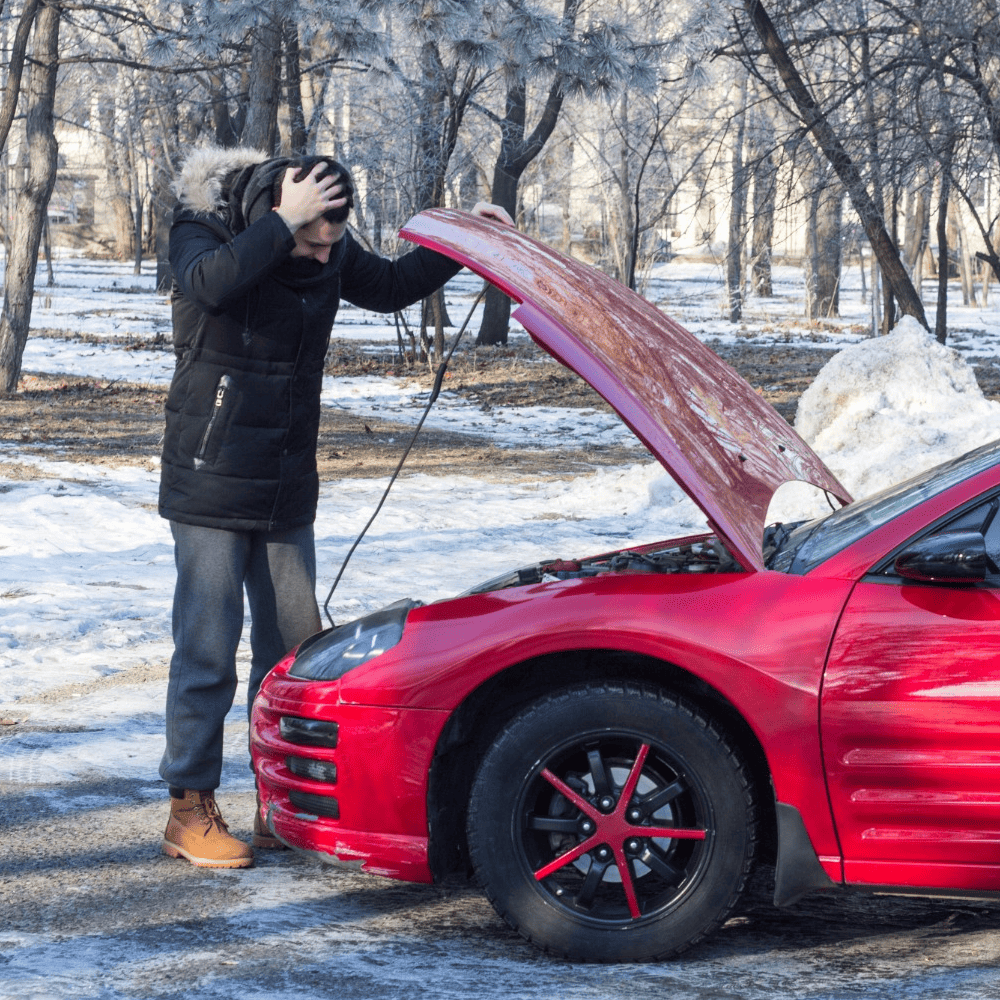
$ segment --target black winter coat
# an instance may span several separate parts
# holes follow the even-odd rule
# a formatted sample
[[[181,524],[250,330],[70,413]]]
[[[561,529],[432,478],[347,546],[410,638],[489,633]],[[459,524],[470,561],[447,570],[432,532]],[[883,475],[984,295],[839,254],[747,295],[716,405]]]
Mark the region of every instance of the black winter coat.
[[[289,257],[295,241],[281,217],[269,210],[240,231],[232,233],[221,216],[181,209],[175,215],[170,238],[170,258],[174,279],[172,302],[176,366],[166,405],[159,508],[163,517],[185,523],[234,530],[284,530],[314,522],[318,496],[316,457],[324,358],[341,297],[362,308],[388,312],[410,305],[436,290],[460,269],[452,260],[421,247],[394,262],[367,252],[346,231],[326,264]]]

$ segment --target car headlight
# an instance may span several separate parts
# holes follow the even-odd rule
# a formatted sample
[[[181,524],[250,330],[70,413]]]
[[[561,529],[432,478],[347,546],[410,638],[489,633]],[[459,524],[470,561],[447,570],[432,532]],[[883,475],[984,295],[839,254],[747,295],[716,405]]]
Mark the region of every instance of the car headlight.
[[[403,600],[362,618],[319,634],[305,641],[288,672],[290,676],[313,680],[333,680],[341,677],[349,671],[381,655],[401,640],[406,619],[411,608],[420,606],[418,601]]]

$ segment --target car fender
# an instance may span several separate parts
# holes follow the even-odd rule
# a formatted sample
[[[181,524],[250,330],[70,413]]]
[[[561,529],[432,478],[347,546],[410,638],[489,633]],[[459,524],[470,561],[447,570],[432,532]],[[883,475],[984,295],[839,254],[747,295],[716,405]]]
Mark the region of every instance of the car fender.
[[[427,605],[411,611],[402,641],[386,654],[343,676],[339,696],[346,702],[391,707],[453,711],[492,677],[517,665],[558,654],[605,650],[651,658],[685,671],[710,686],[737,711],[759,740],[770,769],[776,799],[797,808],[824,868],[839,875],[840,857],[825,784],[819,737],[819,690],[829,642],[853,583],[811,575],[805,578],[768,572],[728,574],[614,574],[519,587]]]

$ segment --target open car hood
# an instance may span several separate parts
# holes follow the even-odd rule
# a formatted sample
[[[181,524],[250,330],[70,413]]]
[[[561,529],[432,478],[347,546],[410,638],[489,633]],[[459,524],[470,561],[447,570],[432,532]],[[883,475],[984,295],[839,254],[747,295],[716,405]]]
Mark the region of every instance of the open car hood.
[[[401,231],[401,236],[448,256],[485,278],[515,301],[513,315],[544,350],[585,379],[614,409],[706,515],[711,527],[745,568],[763,569],[762,539],[768,505],[775,490],[786,481],[799,480],[814,484],[847,503],[851,496],[789,424],[730,367],[691,334],[636,293],[593,268],[564,255],[506,225],[454,210],[432,209],[413,217]]]

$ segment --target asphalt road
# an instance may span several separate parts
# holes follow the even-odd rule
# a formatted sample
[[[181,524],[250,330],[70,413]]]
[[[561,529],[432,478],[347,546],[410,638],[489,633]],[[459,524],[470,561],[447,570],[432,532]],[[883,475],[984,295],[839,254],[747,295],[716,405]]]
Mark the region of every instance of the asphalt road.
[[[765,874],[743,913],[729,921],[712,940],[672,962],[623,966],[574,965],[549,959],[506,928],[475,888],[464,884],[436,887],[409,885],[326,867],[287,852],[262,852],[256,868],[240,871],[201,870],[158,853],[166,810],[159,782],[97,778],[56,785],[17,780],[0,782],[0,1000],[72,998],[335,998],[577,998],[657,997],[672,1000],[757,1000],[783,998],[874,1000],[996,998],[1000,981],[1000,903],[836,895],[814,896],[785,911],[769,905]],[[244,779],[242,790],[219,797],[235,834],[249,837],[253,794]],[[6,736],[0,745],[5,778],[31,777],[22,742]]]

